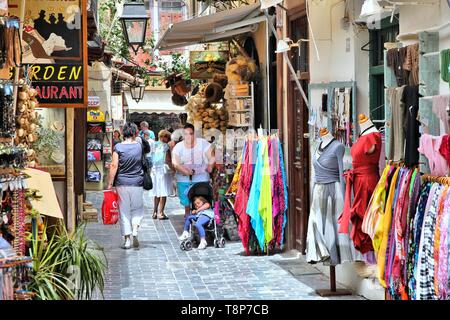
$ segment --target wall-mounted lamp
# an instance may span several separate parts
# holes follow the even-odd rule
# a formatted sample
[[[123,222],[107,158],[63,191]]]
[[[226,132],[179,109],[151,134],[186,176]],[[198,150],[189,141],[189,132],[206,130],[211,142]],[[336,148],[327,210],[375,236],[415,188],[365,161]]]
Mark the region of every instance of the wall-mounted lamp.
[[[300,39],[296,42],[292,42],[294,41],[288,38],[278,40],[277,45],[276,53],[281,53],[289,51],[292,47],[299,47],[300,43],[303,42],[309,42],[309,39]]]

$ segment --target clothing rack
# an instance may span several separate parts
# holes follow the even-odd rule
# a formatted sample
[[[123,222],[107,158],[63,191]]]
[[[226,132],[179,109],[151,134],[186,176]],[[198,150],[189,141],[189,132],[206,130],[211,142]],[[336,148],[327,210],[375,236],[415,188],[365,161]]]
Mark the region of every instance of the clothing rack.
[[[438,56],[440,53],[440,51],[434,51],[436,52],[432,52],[426,53],[421,56],[426,57]]]
[[[423,180],[426,181],[437,183],[438,183],[442,185],[450,185],[450,177],[442,176],[435,176],[428,174],[424,174],[422,177]]]

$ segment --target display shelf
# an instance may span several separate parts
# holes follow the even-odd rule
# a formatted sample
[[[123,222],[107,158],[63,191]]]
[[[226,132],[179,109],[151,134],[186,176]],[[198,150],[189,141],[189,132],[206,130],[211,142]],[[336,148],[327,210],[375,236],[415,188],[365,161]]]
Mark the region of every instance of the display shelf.
[[[230,100],[234,100],[249,99],[254,97],[252,96],[235,96],[227,99]]]
[[[237,113],[244,113],[253,112],[250,110],[228,110],[228,112]]]

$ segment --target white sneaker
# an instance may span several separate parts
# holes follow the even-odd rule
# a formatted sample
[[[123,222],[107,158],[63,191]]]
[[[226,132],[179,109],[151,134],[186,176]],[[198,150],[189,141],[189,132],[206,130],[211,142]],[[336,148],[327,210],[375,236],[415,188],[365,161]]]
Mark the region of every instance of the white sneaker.
[[[135,237],[139,236],[138,235],[138,231],[139,225],[133,225],[132,231],[132,235]]]
[[[130,249],[131,247],[131,239],[128,237],[127,237],[124,243],[121,247],[121,248],[126,249]]]
[[[201,241],[198,247],[199,250],[203,250],[206,249],[207,245],[207,242],[205,240],[201,240]]]
[[[181,241],[185,240],[189,238],[189,232],[185,231],[184,230],[182,234],[178,239]]]

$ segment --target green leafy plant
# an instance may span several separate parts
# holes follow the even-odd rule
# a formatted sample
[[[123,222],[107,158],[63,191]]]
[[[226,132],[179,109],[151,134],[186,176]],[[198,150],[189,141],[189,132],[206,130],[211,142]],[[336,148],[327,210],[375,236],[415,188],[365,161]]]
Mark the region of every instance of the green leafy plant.
[[[120,22],[117,15],[117,11],[116,4],[120,4],[123,3],[123,0],[101,0],[99,3],[99,17],[100,21],[99,30],[101,37],[105,40],[106,44],[106,49],[111,52],[117,57],[129,58],[130,56],[129,47],[127,46]]]
[[[43,128],[41,125],[37,132],[39,139],[33,144],[33,148],[39,153],[48,157],[50,157],[52,153],[60,148],[60,143],[63,137],[62,134],[55,131],[49,128]]]
[[[93,241],[88,239],[85,234],[85,225],[78,226],[73,232],[69,232],[62,224],[60,227],[60,234],[55,237],[58,244],[58,249],[52,257],[53,262],[63,261],[56,266],[56,271],[67,276],[74,281],[69,281],[75,294],[78,299],[90,299],[97,288],[103,296],[104,284],[104,277],[107,266],[106,258],[101,247]]]
[[[57,271],[58,266],[64,263],[65,261],[53,259],[61,246],[56,240],[54,234],[48,242],[46,236],[35,239],[30,235],[31,245],[31,255],[33,259],[32,270],[30,276],[30,282],[27,289],[37,294],[36,295],[36,299],[41,300],[69,300],[75,298],[67,278],[62,274]],[[47,228],[45,226],[43,233],[45,236]]]

